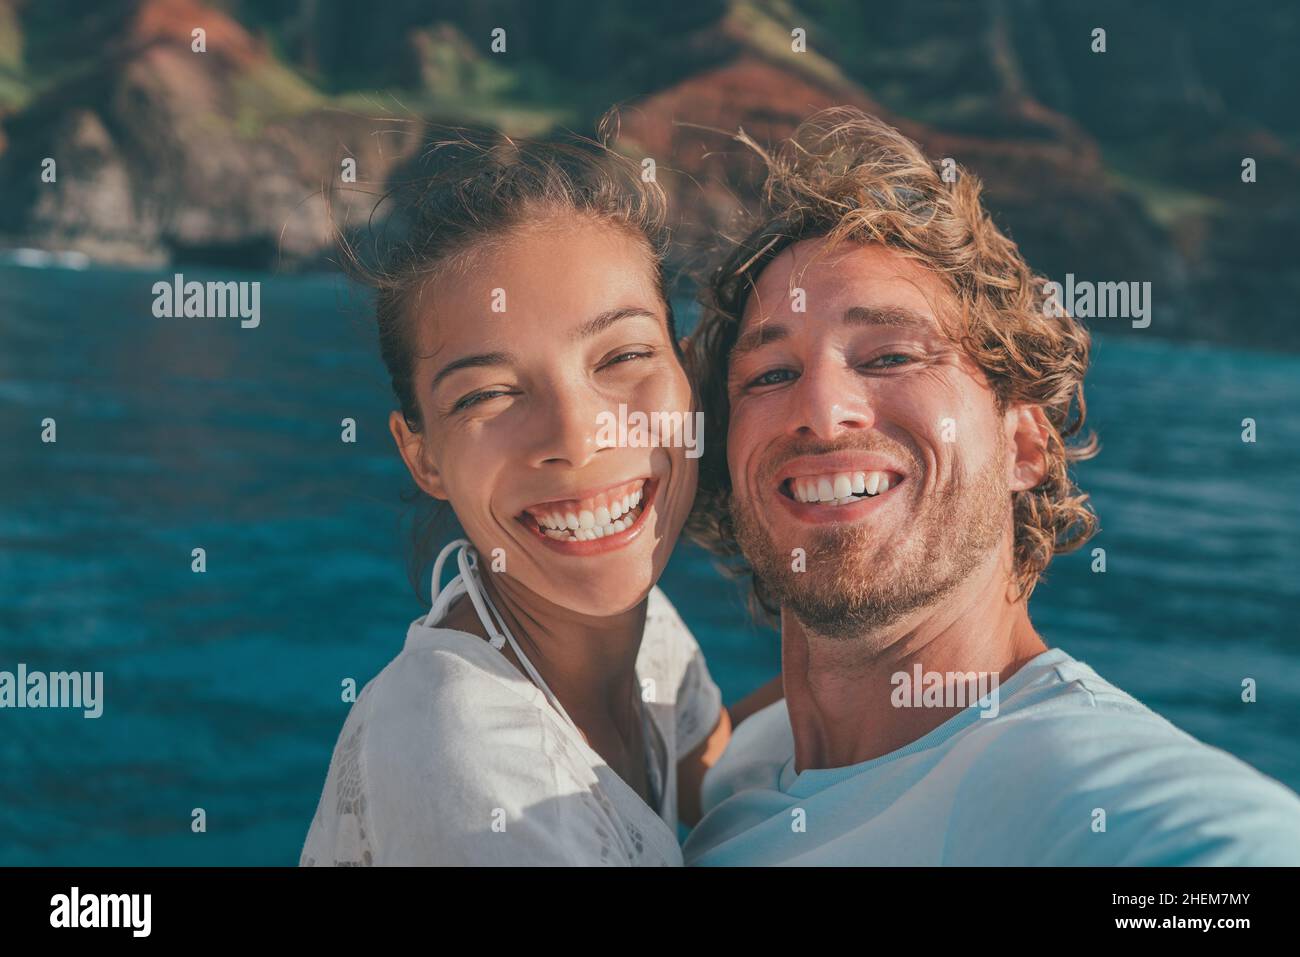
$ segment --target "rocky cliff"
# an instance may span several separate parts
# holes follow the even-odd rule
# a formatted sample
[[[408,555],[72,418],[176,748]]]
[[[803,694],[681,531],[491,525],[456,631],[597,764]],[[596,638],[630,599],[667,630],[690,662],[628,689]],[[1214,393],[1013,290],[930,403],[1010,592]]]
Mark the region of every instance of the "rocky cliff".
[[[935,157],[953,157],[982,178],[990,207],[1037,269],[1056,277],[1152,281],[1156,332],[1269,347],[1300,348],[1289,295],[1300,290],[1300,268],[1287,243],[1300,224],[1297,90],[1289,53],[1300,34],[1300,17],[1251,1],[1226,14],[1218,4],[1148,5],[1102,0],[1084,5],[1035,0],[940,0],[880,8],[821,0],[702,0],[691,5],[490,0],[472,5],[426,0],[359,5],[338,0],[202,3],[197,0],[107,0],[92,7],[72,0],[0,1],[0,246],[82,251],[102,262],[153,265],[194,260],[264,268],[319,268],[328,260],[329,216],[321,186],[338,182],[343,158],[355,159],[359,182],[379,188],[420,148],[430,124],[475,123],[533,135],[561,126],[584,131],[613,102],[623,103],[621,147],[656,158],[684,207],[683,240],[704,241],[722,231],[758,184],[754,163],[721,132],[741,127],[760,140],[780,138],[816,107],[851,102],[878,113],[915,138]],[[491,32],[506,29],[506,52],[490,51]],[[1241,181],[1245,157],[1256,160],[1257,182]],[[1106,29],[1106,52],[1093,52],[1095,28]],[[791,49],[795,28],[806,31],[806,52]],[[47,158],[56,161],[54,181],[42,176]]]

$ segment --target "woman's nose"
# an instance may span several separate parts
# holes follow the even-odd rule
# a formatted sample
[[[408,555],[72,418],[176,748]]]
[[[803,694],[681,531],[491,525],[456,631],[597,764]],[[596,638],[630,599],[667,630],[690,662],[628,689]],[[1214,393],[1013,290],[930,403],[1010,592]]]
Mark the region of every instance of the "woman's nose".
[[[588,390],[566,389],[553,391],[542,398],[541,406],[532,420],[536,433],[529,457],[533,466],[562,465],[575,469],[584,467],[598,451],[609,444],[600,424],[602,412],[609,412],[608,404]]]

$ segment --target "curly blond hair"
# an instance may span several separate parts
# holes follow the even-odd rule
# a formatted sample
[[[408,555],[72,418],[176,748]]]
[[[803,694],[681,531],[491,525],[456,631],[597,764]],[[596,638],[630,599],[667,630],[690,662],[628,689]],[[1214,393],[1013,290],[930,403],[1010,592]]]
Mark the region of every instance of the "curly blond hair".
[[[915,143],[886,123],[855,108],[836,107],[811,115],[774,153],[766,151],[741,131],[734,138],[757,153],[766,165],[766,181],[745,237],[730,247],[701,290],[702,318],[690,341],[689,360],[699,387],[710,439],[701,458],[699,493],[687,529],[692,538],[726,561],[727,571],[752,578],[751,608],[770,623],[780,612],[740,553],[732,523],[726,441],[729,404],[726,385],[728,361],[750,293],[763,269],[784,249],[803,239],[824,238],[830,246],[844,240],[883,244],[928,268],[945,283],[957,306],[939,320],[944,331],[985,373],[1000,411],[1020,401],[1040,406],[1049,424],[1045,476],[1035,488],[1013,493],[1015,579],[1022,598],[1027,599],[1053,556],[1079,548],[1098,530],[1097,517],[1067,471],[1071,462],[1092,457],[1099,448],[1095,434],[1082,435],[1086,412],[1082,380],[1089,365],[1090,337],[1084,326],[1051,304],[1046,280],[1031,271],[1014,243],[1000,232],[980,203],[980,181],[951,161],[933,164]]]

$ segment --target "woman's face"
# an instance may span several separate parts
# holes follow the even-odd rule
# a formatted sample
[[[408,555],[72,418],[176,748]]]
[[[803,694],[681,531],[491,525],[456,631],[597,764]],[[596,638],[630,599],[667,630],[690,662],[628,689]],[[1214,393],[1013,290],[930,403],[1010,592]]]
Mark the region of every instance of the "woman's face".
[[[641,411],[653,420],[663,412],[689,418],[695,407],[690,383],[674,352],[648,251],[633,237],[610,225],[570,218],[521,229],[472,256],[466,268],[449,270],[427,285],[413,312],[417,350],[413,379],[424,428],[412,435],[397,411],[389,422],[412,476],[429,495],[449,501],[484,564],[546,601],[584,615],[607,616],[626,611],[641,601],[659,578],[689,512],[696,488],[697,461],[667,434],[657,447],[637,447],[606,426]]]

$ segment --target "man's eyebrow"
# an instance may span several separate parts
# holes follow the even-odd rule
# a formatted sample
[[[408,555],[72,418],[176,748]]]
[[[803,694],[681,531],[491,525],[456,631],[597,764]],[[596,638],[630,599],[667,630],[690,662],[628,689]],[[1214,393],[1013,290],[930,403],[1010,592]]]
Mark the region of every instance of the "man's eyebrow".
[[[844,324],[854,326],[886,326],[931,328],[932,323],[920,314],[902,307],[876,307],[852,306],[843,313],[841,320]],[[766,322],[742,334],[732,348],[729,358],[733,360],[766,345],[788,338],[790,334],[788,327],[775,323]]]
[[[875,307],[854,306],[846,310],[841,320],[848,325],[924,326],[931,327],[932,323],[924,316],[909,309],[895,306]]]
[[[453,373],[462,369],[509,365],[515,361],[514,356],[508,353],[500,352],[493,352],[466,356],[452,361],[441,368],[437,374],[433,377],[431,389],[436,389],[440,382]]]
[[[655,318],[655,313],[649,309],[637,306],[626,306],[605,311],[577,328],[571,335],[571,340],[577,342],[596,335],[618,322],[634,316],[643,316]]]
[[[769,322],[765,322],[756,327],[742,334],[731,349],[728,359],[733,361],[738,358],[771,343],[783,340],[790,335],[788,328],[778,324]]]

